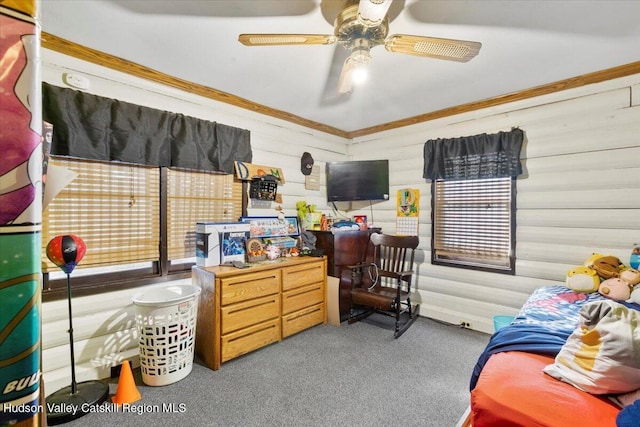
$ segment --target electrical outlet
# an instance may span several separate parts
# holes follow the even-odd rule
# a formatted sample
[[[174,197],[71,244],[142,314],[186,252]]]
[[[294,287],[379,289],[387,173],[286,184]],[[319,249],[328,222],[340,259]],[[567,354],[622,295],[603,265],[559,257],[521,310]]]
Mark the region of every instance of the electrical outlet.
[[[465,328],[470,329],[471,327],[471,323],[467,321],[461,320],[459,325],[461,328]]]
[[[119,378],[122,366],[122,364],[119,365],[110,367],[110,377],[113,378]]]

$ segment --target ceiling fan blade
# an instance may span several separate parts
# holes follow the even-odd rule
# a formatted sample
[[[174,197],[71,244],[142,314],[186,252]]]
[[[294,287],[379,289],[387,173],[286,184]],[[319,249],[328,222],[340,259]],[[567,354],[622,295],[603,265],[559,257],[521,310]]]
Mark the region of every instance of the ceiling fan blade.
[[[326,45],[336,43],[336,37],[332,35],[306,34],[241,34],[238,39],[243,44],[247,46],[258,46],[281,45]]]
[[[350,61],[350,58],[347,58],[344,63],[338,82],[338,93],[343,94],[352,92],[353,87],[353,81],[352,76],[356,66],[355,62]]]
[[[360,0],[358,8],[358,21],[367,27],[374,27],[380,25],[385,18],[393,0]]]
[[[330,106],[349,101],[349,93],[339,93],[337,89],[339,85],[339,79],[342,73],[345,61],[350,55],[350,51],[339,45],[335,45],[334,52],[325,82],[320,100],[320,105],[325,106]]]
[[[462,62],[467,62],[473,58],[478,54],[482,44],[478,42],[420,36],[404,35],[391,35],[385,42],[385,47],[388,51],[426,57]]]

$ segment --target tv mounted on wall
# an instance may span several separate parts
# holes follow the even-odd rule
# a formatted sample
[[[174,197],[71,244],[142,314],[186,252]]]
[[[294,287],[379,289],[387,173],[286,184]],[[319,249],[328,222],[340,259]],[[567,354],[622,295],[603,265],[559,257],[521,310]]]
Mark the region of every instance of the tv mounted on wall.
[[[327,198],[328,202],[371,200],[389,200],[389,171],[388,160],[369,160],[367,161],[353,161],[331,162],[326,163],[326,182]]]

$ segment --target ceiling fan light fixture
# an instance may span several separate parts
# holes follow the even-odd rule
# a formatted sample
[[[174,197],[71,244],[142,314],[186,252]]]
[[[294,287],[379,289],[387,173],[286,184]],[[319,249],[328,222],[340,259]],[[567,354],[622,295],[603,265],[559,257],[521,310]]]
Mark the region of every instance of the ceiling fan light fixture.
[[[354,85],[360,85],[367,81],[368,77],[368,70],[365,64],[358,64],[353,70],[351,76],[351,80]]]
[[[352,51],[348,60],[354,64],[367,64],[371,59],[370,50],[367,48],[356,48],[352,50]]]
[[[386,16],[393,0],[360,0],[358,8],[358,21],[363,25],[367,27],[375,27],[381,24]]]

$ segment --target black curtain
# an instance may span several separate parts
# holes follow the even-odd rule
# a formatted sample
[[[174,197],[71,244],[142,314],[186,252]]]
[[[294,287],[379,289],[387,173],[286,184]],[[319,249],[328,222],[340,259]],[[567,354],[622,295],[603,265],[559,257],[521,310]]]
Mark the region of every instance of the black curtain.
[[[423,177],[432,180],[442,179],[451,180],[485,179],[503,177],[515,177],[522,174],[522,166],[520,160],[520,153],[524,137],[523,130],[515,128],[508,132],[501,132],[494,134],[483,134],[457,138],[428,140],[424,146],[424,166]]]
[[[157,166],[169,166],[234,174],[234,161],[252,162],[250,131],[175,113],[167,112],[43,83],[43,120],[53,124],[53,136],[50,154],[96,160],[115,161]]]

